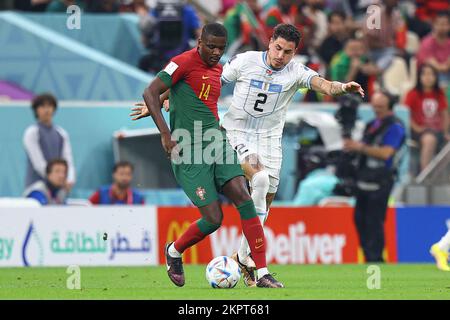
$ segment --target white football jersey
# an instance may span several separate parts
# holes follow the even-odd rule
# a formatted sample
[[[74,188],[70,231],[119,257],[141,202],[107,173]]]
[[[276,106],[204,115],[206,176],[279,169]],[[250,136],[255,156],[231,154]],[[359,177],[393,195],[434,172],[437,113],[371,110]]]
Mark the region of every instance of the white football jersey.
[[[309,88],[312,77],[319,74],[302,64],[292,60],[282,69],[276,70],[267,65],[266,60],[267,52],[257,51],[249,51],[237,55],[224,65],[222,76],[223,83],[236,82],[233,94],[231,105],[223,117],[222,126],[227,130],[234,130],[257,134],[264,136],[281,136],[283,130],[287,108],[297,90],[301,88]]]

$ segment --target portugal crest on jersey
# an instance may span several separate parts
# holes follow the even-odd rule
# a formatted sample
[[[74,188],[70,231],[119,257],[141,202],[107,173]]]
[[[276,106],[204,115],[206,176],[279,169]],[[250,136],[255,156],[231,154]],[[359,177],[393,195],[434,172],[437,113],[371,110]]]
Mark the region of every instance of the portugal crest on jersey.
[[[199,186],[196,190],[196,193],[198,197],[202,200],[205,200],[205,196],[206,192],[204,188],[200,187]]]

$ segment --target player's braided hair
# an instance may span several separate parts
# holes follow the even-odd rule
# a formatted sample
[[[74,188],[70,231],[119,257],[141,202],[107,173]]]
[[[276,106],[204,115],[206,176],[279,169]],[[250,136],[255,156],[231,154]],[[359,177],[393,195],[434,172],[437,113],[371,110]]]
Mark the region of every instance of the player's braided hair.
[[[202,29],[201,38],[203,39],[207,36],[209,35],[217,37],[223,37],[227,38],[227,31],[223,25],[219,23],[208,23],[207,25],[206,23]]]
[[[280,37],[288,41],[294,42],[295,43],[295,47],[298,47],[301,37],[301,35],[297,28],[293,25],[289,24],[278,24],[275,28],[272,37],[273,41]]]

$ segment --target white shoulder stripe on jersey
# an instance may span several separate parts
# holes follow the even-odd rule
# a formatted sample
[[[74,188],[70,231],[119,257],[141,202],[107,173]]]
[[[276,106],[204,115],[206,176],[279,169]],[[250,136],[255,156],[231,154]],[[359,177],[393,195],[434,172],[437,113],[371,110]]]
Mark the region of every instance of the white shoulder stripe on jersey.
[[[314,76],[319,76],[319,75],[317,72],[316,74],[312,74],[308,77],[307,82],[308,89],[311,89],[311,81]]]

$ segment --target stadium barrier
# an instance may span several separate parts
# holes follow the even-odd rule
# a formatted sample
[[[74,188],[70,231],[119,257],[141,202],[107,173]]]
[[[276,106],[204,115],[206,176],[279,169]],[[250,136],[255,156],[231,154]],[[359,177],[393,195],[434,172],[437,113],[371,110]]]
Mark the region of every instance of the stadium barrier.
[[[82,207],[72,207],[13,208],[0,208],[0,266],[67,266],[71,265],[88,266],[143,265],[154,265],[158,264],[156,233],[156,207],[132,206],[122,207],[118,206]]]
[[[275,207],[270,210],[269,218],[265,226],[267,259],[269,263],[280,264],[334,264],[362,262],[362,256],[359,248],[356,230],[353,223],[353,213],[351,208],[287,207]],[[238,213],[232,206],[223,207],[224,217],[222,226],[206,240],[187,250],[183,260],[189,263],[208,263],[213,257],[223,255],[229,256],[239,248],[241,233],[241,225]],[[158,239],[160,244],[172,241],[180,235],[189,225],[191,221],[195,221],[199,216],[197,208],[174,208],[166,207],[158,209]],[[385,256],[388,262],[397,262],[395,209],[390,209],[387,216],[386,231],[387,248]],[[163,246],[159,245],[159,256],[163,258]]]
[[[199,218],[198,209],[189,207],[118,206],[94,207],[0,208],[0,267],[25,266],[67,266],[71,265],[90,266],[139,265],[143,266],[164,264],[164,244],[177,238],[191,223]],[[276,207],[271,209],[266,228],[268,262],[275,264],[329,264],[362,263],[363,259],[354,225],[352,208],[289,207]],[[385,260],[390,263],[405,262],[433,262],[427,250],[445,233],[450,222],[450,207],[414,207],[410,208],[389,208],[385,227],[386,239]],[[229,205],[224,210],[223,226],[209,237],[185,252],[184,263],[201,264],[207,263],[215,256],[232,254],[239,246],[241,234],[240,220],[237,211]]]

